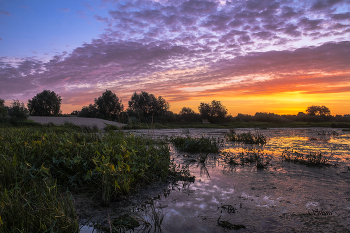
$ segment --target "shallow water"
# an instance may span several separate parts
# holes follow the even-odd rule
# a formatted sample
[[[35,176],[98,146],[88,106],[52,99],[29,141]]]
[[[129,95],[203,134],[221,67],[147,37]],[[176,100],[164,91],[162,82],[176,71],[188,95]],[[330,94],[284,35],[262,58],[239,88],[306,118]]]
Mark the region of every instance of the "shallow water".
[[[267,145],[253,147],[272,157],[270,163],[266,169],[258,169],[253,165],[229,165],[222,154],[209,154],[205,163],[193,162],[200,155],[178,152],[174,147],[170,146],[172,157],[176,163],[196,177],[195,182],[181,182],[171,184],[152,198],[164,215],[162,232],[226,232],[226,229],[218,225],[218,219],[221,215],[220,221],[227,221],[233,224],[243,225],[247,228],[238,231],[250,232],[350,232],[350,157],[350,132],[325,128],[302,128],[296,129],[280,128],[263,130],[258,131],[268,137]],[[303,153],[314,152],[320,152],[324,155],[330,157],[330,161],[339,166],[321,167],[309,167],[304,165],[285,162],[281,161],[281,154],[286,149],[293,149]],[[228,130],[220,129],[177,129],[173,130],[134,130],[134,134],[145,134],[152,137],[179,136],[189,135],[193,137],[211,137],[223,139]],[[251,146],[242,143],[224,142],[222,150],[228,154],[236,154]],[[237,129],[236,133],[249,132],[255,133],[254,129]],[[92,232],[92,228],[86,227],[83,232]]]

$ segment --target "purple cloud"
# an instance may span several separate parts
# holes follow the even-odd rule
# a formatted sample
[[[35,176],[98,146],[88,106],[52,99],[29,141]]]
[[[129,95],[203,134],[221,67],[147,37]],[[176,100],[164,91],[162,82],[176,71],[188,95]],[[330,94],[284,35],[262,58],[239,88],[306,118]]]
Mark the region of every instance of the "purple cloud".
[[[175,100],[190,98],[188,93],[181,88],[195,86],[225,84],[225,88],[218,88],[210,91],[231,90],[259,92],[255,76],[269,76],[268,80],[258,82],[271,91],[283,90],[290,85],[312,85],[321,80],[325,87],[334,80],[344,83],[349,81],[348,71],[350,42],[341,40],[350,36],[349,12],[345,12],[347,1],[336,1],[332,0],[316,1],[307,4],[299,1],[256,0],[223,2],[214,0],[165,1],[131,0],[124,3],[117,1],[104,1],[104,5],[112,2],[114,7],[110,9],[108,16],[102,16],[97,13],[92,17],[97,21],[105,22],[105,29],[99,38],[76,48],[71,52],[57,55],[46,63],[33,58],[24,58],[15,66],[6,61],[10,58],[0,58],[0,94],[9,99],[21,92],[29,98],[43,88],[49,88],[62,93],[65,103],[80,104],[88,98],[94,99],[97,93],[107,88],[118,90],[123,98],[130,98],[129,94],[135,91],[154,91]],[[300,79],[298,72],[310,73],[307,80]],[[312,44],[316,47],[309,47],[302,42],[323,39]],[[328,73],[319,78],[312,76],[311,72]],[[336,91],[330,87],[318,91]],[[243,76],[247,78],[238,82],[234,82]],[[93,11],[87,3],[82,3],[87,8]],[[79,16],[84,16],[84,12],[77,12]],[[336,71],[340,74],[330,74]],[[270,90],[267,85],[272,85]]]
[[[0,14],[6,15],[10,16],[12,14],[10,12],[2,10],[0,10]]]
[[[61,12],[65,12],[65,13],[70,11],[70,9],[68,8],[64,8],[60,9]]]

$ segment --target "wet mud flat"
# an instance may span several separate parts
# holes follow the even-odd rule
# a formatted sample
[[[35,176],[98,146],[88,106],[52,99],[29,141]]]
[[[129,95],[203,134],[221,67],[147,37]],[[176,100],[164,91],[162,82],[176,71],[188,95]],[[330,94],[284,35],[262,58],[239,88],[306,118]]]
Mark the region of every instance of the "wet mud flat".
[[[81,225],[89,219],[92,214],[96,213],[83,228],[81,232],[98,232],[93,227],[92,222],[104,221],[128,212],[140,215],[152,225],[152,214],[148,210],[153,206],[157,211],[158,216],[162,216],[161,229],[156,229],[165,232],[224,232],[237,230],[241,232],[350,232],[350,133],[346,131],[336,130],[329,128],[302,128],[298,129],[274,129],[260,130],[268,139],[266,145],[250,145],[242,143],[223,141],[220,153],[210,153],[205,161],[201,161],[199,152],[192,154],[178,151],[170,144],[172,157],[179,168],[187,170],[196,177],[194,182],[188,181],[182,181],[171,183],[156,184],[140,193],[114,203],[109,208],[97,207],[83,199],[76,198],[76,203]],[[175,130],[134,130],[134,134],[143,134],[153,137],[187,136],[196,137],[211,137],[223,139],[228,130],[218,129],[177,129]],[[300,153],[321,152],[335,166],[308,166],[301,164],[283,161],[280,156],[286,149],[299,151]],[[254,164],[236,165],[228,163],[227,155],[234,155],[244,151],[253,149],[270,156],[271,160],[265,168],[259,169]],[[236,129],[237,133],[250,132],[254,133],[256,129]],[[151,226],[142,230],[149,231]],[[136,230],[143,229],[140,225]]]

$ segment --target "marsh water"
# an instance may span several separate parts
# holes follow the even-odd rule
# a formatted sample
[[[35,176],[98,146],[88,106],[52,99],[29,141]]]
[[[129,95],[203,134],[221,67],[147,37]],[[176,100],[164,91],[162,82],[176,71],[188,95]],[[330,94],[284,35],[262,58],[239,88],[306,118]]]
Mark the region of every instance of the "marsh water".
[[[92,222],[107,218],[107,214],[111,218],[123,211],[145,211],[147,203],[152,203],[163,218],[161,232],[225,232],[229,231],[228,223],[239,226],[241,232],[350,232],[350,132],[339,129],[323,128],[278,128],[258,131],[267,137],[267,142],[264,146],[251,145],[223,140],[228,129],[183,129],[161,130],[135,130],[131,133],[147,135],[156,138],[161,138],[173,136],[210,137],[222,139],[221,152],[216,154],[209,154],[204,163],[199,161],[200,154],[194,154],[179,152],[170,143],[171,156],[180,169],[188,170],[195,178],[195,182],[183,181],[159,185],[144,193],[134,196],[134,200],[117,203],[106,209],[99,208],[97,214],[82,228],[81,232],[95,232]],[[304,153],[317,152],[328,158],[330,163],[338,165],[317,167],[282,161],[281,156],[286,149]],[[269,165],[262,169],[257,168],[255,164],[235,165],[228,163],[228,157],[248,150],[254,150],[271,158]],[[256,129],[235,129],[236,133],[250,132],[256,134]],[[81,224],[89,218],[89,213],[79,215]],[[144,213],[146,219],[151,217]]]

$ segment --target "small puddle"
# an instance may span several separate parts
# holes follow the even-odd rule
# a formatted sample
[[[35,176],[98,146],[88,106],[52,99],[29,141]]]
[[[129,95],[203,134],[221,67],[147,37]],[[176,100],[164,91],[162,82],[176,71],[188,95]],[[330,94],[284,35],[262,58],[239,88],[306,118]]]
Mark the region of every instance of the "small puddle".
[[[271,157],[270,164],[264,169],[258,169],[253,165],[230,165],[222,154],[209,154],[204,164],[195,160],[200,155],[179,152],[170,144],[172,158],[181,168],[186,169],[196,177],[195,182],[179,182],[152,188],[148,191],[122,203],[114,203],[111,207],[94,209],[99,217],[93,218],[88,225],[82,228],[81,232],[97,232],[92,225],[92,221],[107,221],[107,214],[113,216],[124,211],[134,211],[152,224],[152,217],[147,209],[152,205],[163,218],[161,226],[161,232],[226,232],[230,229],[236,229],[243,232],[298,232],[302,231],[311,232],[350,232],[350,133],[328,128],[309,128],[291,129],[263,129],[258,132],[268,137],[268,143],[263,146],[251,146],[240,143],[224,142],[222,151],[231,154],[237,154],[243,150],[252,149],[259,150]],[[281,161],[281,153],[287,149],[292,149],[303,153],[318,152],[331,157],[331,161],[340,165],[327,167],[309,167],[305,165],[286,162]],[[133,133],[146,135],[158,138],[173,136],[210,137],[223,139],[228,130],[220,129],[175,129],[170,130],[134,130]],[[237,129],[236,133],[249,132],[255,133],[254,129]],[[81,217],[80,224],[86,221],[91,213],[87,210],[86,216]]]

